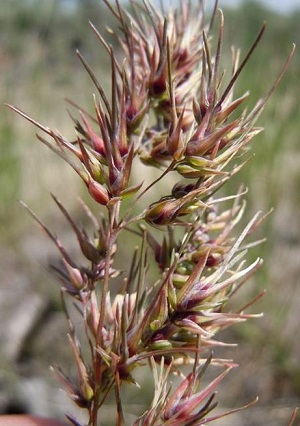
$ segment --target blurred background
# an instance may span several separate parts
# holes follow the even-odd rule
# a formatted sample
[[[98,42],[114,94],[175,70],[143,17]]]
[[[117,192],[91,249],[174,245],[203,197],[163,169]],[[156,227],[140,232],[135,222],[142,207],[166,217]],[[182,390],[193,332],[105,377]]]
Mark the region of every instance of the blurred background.
[[[79,221],[83,219],[77,198],[85,193],[80,180],[63,162],[35,139],[35,127],[1,105],[0,125],[0,413],[25,411],[62,418],[65,412],[74,412],[63,392],[57,392],[58,386],[47,367],[56,363],[71,369],[69,349],[65,342],[67,328],[64,315],[61,311],[59,288],[47,267],[58,258],[54,248],[17,201],[24,200],[63,241],[68,247],[74,242],[50,196],[51,191],[57,195]],[[264,312],[264,317],[235,327],[221,337],[227,341],[240,343],[238,349],[229,348],[224,355],[235,359],[240,365],[220,388],[219,397],[223,407],[236,407],[252,400],[259,394],[260,399],[255,408],[230,418],[230,425],[287,425],[293,407],[300,404],[300,194],[300,150],[299,145],[300,123],[300,57],[298,48],[287,74],[259,120],[265,131],[252,142],[253,159],[231,184],[233,192],[242,181],[249,187],[247,217],[258,210],[267,211],[273,206],[274,211],[262,225],[258,236],[267,235],[268,241],[249,256],[259,255],[265,259],[263,267],[247,286],[243,296],[249,297],[266,288],[268,294],[255,306],[255,312]],[[100,0],[0,0],[0,102],[16,105],[44,125],[56,128],[67,137],[74,138],[73,126],[63,98],[67,98],[92,111],[94,88],[74,52],[78,48],[104,84],[109,82],[109,60],[88,24],[90,19],[103,34],[105,25],[114,28],[116,24]],[[268,91],[286,59],[293,43],[300,44],[300,0],[262,2],[225,0],[220,2],[225,16],[225,59],[230,56],[230,46],[234,45],[246,53],[264,21],[267,21],[267,30],[262,42],[239,79],[236,90],[239,95],[249,89],[251,106]]]

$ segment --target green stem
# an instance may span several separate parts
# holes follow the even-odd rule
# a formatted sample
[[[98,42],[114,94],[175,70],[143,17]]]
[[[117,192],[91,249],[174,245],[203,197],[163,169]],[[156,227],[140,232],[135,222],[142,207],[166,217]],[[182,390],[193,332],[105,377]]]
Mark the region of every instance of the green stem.
[[[118,221],[119,204],[117,203],[109,206],[109,227],[107,237],[107,250],[105,259],[104,280],[101,293],[100,304],[100,313],[97,327],[97,331],[95,347],[93,359],[95,387],[95,396],[90,415],[90,426],[97,426],[97,422],[100,397],[102,389],[101,390],[101,385],[103,370],[103,361],[97,349],[99,347],[103,348],[103,335],[102,330],[104,325],[106,310],[106,302],[109,286],[109,274],[113,251],[112,249],[116,240],[118,231],[116,224]]]

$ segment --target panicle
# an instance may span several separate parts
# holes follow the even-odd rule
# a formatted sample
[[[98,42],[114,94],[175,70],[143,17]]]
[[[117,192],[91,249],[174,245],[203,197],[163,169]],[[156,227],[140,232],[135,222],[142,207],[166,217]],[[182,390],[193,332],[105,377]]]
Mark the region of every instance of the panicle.
[[[210,354],[213,347],[233,345],[219,340],[216,333],[225,328],[261,314],[247,313],[247,309],[262,296],[263,291],[239,309],[227,303],[258,269],[262,262],[259,257],[249,265],[246,260],[248,249],[261,242],[246,242],[266,216],[258,212],[239,234],[237,229],[246,207],[243,197],[247,191],[242,188],[232,195],[215,196],[218,191],[248,160],[241,160],[251,139],[261,131],[254,125],[266,102],[279,83],[292,57],[293,49],[277,79],[269,91],[249,113],[244,107],[249,93],[235,99],[234,85],[265,32],[265,23],[242,61],[237,51],[233,51],[231,76],[226,82],[222,68],[222,53],[224,34],[224,18],[216,3],[209,20],[204,13],[204,3],[180,0],[178,7],[168,11],[156,7],[150,0],[130,1],[130,12],[116,0],[113,7],[109,0],[102,0],[118,22],[119,31],[114,34],[123,54],[122,61],[118,59],[120,52],[108,44],[92,23],[92,29],[110,59],[111,92],[109,96],[84,57],[77,51],[78,57],[96,87],[92,114],[70,101],[77,111],[76,116],[71,116],[75,129],[74,139],[68,140],[58,132],[44,126],[15,107],[10,107],[35,125],[45,136],[38,135],[38,139],[70,165],[85,184],[88,195],[98,206],[96,218],[86,203],[80,202],[85,214],[92,226],[92,232],[81,229],[59,199],[52,197],[76,237],[80,253],[79,257],[72,254],[29,208],[25,207],[56,246],[61,256],[61,267],[53,267],[60,280],[63,304],[70,329],[68,338],[75,364],[76,378],[69,378],[57,367],[55,373],[73,401],[88,412],[88,425],[96,426],[99,412],[110,394],[114,391],[117,426],[126,425],[122,390],[125,383],[139,385],[134,375],[136,369],[149,363],[154,381],[154,394],[151,406],[135,421],[134,426],[189,426],[209,423],[222,416],[206,417],[214,407],[215,389],[234,365],[230,360],[213,359]],[[84,326],[86,347],[82,351],[72,318],[73,312],[65,301],[65,296],[69,296]],[[161,174],[144,188],[140,162],[160,170]],[[202,384],[202,375],[211,363],[221,365],[226,369],[206,385]],[[171,378],[173,374],[181,375],[181,382],[172,391]],[[172,172],[176,182],[166,185],[164,180]],[[213,45],[213,26],[217,26],[217,42]],[[185,375],[182,368],[190,365],[193,371]],[[154,189],[154,200],[147,199],[150,189]],[[138,182],[132,180],[136,166]],[[80,424],[69,414],[70,422]]]

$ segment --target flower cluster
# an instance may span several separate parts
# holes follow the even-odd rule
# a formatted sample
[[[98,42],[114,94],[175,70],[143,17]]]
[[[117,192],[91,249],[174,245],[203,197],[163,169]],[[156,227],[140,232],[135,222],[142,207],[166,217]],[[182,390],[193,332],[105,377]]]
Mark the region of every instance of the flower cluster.
[[[55,202],[75,234],[85,262],[75,261],[56,237],[32,211],[28,209],[56,245],[62,257],[62,268],[56,268],[63,294],[73,299],[84,320],[89,352],[82,350],[74,325],[65,306],[70,326],[69,341],[77,368],[77,379],[67,377],[58,367],[54,370],[71,398],[88,412],[88,424],[96,426],[102,406],[113,390],[116,402],[116,424],[123,426],[126,422],[121,389],[125,382],[137,384],[134,374],[136,369],[149,364],[154,378],[154,395],[152,405],[137,420],[135,425],[200,425],[218,419],[207,415],[213,407],[214,389],[234,365],[230,361],[214,359],[209,354],[212,347],[225,344],[215,338],[220,329],[256,316],[245,311],[261,294],[236,311],[227,309],[227,302],[260,266],[261,258],[247,266],[245,258],[248,248],[255,244],[245,242],[265,216],[258,213],[237,237],[233,232],[245,211],[244,190],[238,190],[234,195],[217,198],[215,194],[248,160],[240,158],[247,152],[245,148],[260,129],[255,127],[255,121],[283,75],[291,56],[271,89],[250,112],[241,109],[249,94],[234,98],[234,87],[237,79],[263,35],[265,24],[242,62],[239,51],[233,51],[231,74],[227,83],[221,65],[224,24],[223,13],[217,10],[217,2],[210,18],[206,19],[202,1],[194,6],[183,0],[175,11],[159,10],[148,0],[130,2],[131,14],[116,1],[115,7],[103,0],[118,22],[120,32],[116,36],[123,59],[118,61],[119,56],[92,24],[92,28],[111,59],[111,93],[109,97],[87,62],[78,51],[78,56],[94,83],[98,93],[94,98],[94,115],[79,107],[74,122],[77,137],[70,141],[56,131],[42,125],[16,108],[11,107],[37,126],[48,138],[39,135],[38,139],[65,160],[83,180],[89,194],[101,210],[99,219],[84,205],[85,210],[94,228],[92,234],[80,229],[63,204],[53,196]],[[119,270],[115,265],[115,257],[119,250],[120,233],[133,233],[140,238],[141,244],[133,253],[126,270]],[[143,181],[133,182],[132,171],[140,162],[160,170],[160,176],[145,188]],[[202,375],[210,363],[221,365],[226,369],[217,378],[202,388]],[[184,377],[170,397],[170,376],[180,373]],[[146,202],[149,189],[154,187],[164,194],[151,204]],[[178,178],[170,192],[164,189],[164,179],[171,173]],[[155,263],[157,279],[148,272],[150,263]],[[185,376],[181,370],[183,365],[192,365],[192,371]],[[212,33],[216,25],[218,37],[214,47]],[[130,197],[132,208],[123,202]],[[146,207],[142,209],[139,202],[142,198]],[[78,421],[69,416],[72,423],[79,425]]]

